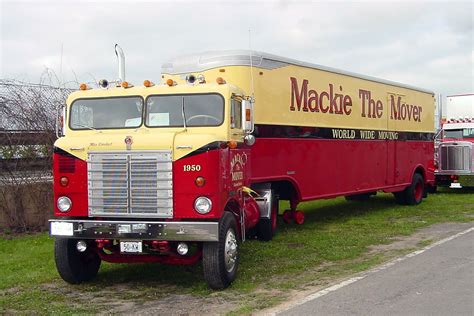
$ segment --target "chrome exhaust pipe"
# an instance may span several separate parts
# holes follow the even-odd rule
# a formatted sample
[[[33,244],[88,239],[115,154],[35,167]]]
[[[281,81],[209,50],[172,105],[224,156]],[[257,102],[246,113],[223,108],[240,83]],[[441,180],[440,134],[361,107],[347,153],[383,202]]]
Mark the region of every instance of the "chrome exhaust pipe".
[[[115,44],[115,52],[117,57],[118,63],[118,84],[125,81],[125,56],[123,51],[121,47],[117,44]]]

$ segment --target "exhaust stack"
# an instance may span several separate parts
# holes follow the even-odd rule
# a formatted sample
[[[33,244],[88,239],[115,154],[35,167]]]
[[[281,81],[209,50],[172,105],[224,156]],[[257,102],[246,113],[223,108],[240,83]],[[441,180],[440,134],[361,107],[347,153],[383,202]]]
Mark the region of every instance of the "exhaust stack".
[[[115,52],[117,57],[118,63],[118,85],[120,85],[120,83],[125,81],[125,56],[123,51],[121,47],[117,44],[115,44]]]

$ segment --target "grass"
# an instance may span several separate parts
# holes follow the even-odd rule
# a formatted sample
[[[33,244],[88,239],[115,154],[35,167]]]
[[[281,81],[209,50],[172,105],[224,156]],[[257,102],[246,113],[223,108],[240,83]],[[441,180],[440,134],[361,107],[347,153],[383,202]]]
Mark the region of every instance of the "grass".
[[[312,286],[321,286],[335,279],[365,270],[388,259],[386,253],[369,253],[371,246],[391,243],[394,237],[410,235],[420,228],[442,222],[466,222],[474,220],[474,191],[445,191],[431,196],[418,206],[398,206],[390,194],[379,194],[368,202],[348,202],[343,199],[323,200],[301,204],[299,208],[305,211],[307,221],[303,226],[280,224],[277,236],[269,243],[249,241],[241,245],[241,259],[238,278],[228,290],[220,292],[212,292],[207,288],[202,276],[201,265],[187,267],[146,264],[111,264],[103,263],[97,279],[91,283],[75,286],[64,283],[57,274],[53,258],[53,240],[44,234],[0,238],[0,313],[75,314],[102,312],[117,304],[131,304],[139,306],[177,294],[186,296],[198,306],[223,300],[232,305],[224,309],[232,314],[248,314],[256,310],[272,306],[286,299],[290,292]],[[428,239],[419,242],[417,246],[422,248],[433,241]],[[286,208],[283,202],[281,209]]]

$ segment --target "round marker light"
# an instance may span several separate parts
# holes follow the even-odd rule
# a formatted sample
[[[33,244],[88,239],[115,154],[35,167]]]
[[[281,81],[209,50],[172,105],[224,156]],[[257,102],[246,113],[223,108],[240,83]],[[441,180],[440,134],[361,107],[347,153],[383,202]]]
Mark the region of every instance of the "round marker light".
[[[230,149],[234,149],[237,148],[238,145],[236,141],[232,140],[228,142],[228,146]]]
[[[79,89],[85,91],[83,90],[87,90],[88,87],[87,86],[85,83],[81,83]]]
[[[194,208],[198,213],[203,215],[208,213],[211,211],[212,207],[212,203],[210,199],[206,197],[199,197],[195,200],[194,204]]]
[[[171,87],[172,86],[176,83],[171,79],[168,79],[166,82],[167,85]]]
[[[195,182],[196,186],[201,187],[203,187],[205,184],[205,178],[200,176],[199,178],[198,176],[195,180]]]
[[[197,77],[197,81],[201,84],[206,82],[205,79],[205,78],[203,74],[199,74]]]
[[[76,249],[80,252],[85,252],[87,249],[87,243],[85,241],[81,240],[79,241],[78,241],[76,245]]]
[[[150,87],[154,86],[154,83],[149,80],[144,80],[143,86],[144,85],[146,87]]]
[[[60,185],[64,187],[66,187],[68,185],[69,181],[70,180],[66,177],[64,176],[60,178]]]
[[[127,81],[123,81],[121,84],[122,87],[125,88],[129,88],[130,86],[130,85]]]
[[[57,201],[57,208],[62,212],[67,212],[71,209],[72,203],[72,202],[68,197],[62,196],[63,197],[59,197]]]
[[[180,255],[186,255],[188,253],[189,249],[188,245],[186,243],[182,242],[178,244],[177,249],[177,253]]]
[[[227,82],[221,77],[217,77],[216,80],[217,84],[222,85],[220,84],[224,84]]]

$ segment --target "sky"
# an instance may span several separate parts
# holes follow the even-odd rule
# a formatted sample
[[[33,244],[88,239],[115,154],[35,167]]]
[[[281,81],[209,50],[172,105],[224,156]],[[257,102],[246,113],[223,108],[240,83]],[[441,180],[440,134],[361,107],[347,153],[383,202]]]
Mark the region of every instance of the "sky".
[[[124,50],[126,58],[127,81],[141,83],[145,78],[159,83],[161,63],[178,56],[212,50],[252,49],[290,58],[399,82],[431,90],[438,94],[448,95],[474,92],[474,36],[473,27],[474,7],[472,1],[399,1],[395,2],[383,1],[191,1],[68,1],[17,1],[0,0],[0,79],[13,79],[37,83],[48,73],[53,83],[92,82],[105,78],[112,80],[117,78],[117,67],[113,44],[118,43]]]

